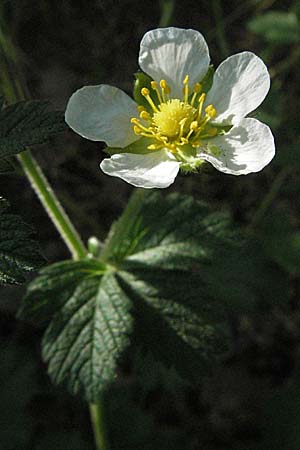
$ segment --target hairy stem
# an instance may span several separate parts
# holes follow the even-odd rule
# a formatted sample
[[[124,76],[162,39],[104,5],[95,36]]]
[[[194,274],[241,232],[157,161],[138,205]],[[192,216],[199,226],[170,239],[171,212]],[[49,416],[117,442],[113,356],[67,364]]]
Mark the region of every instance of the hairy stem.
[[[108,447],[105,436],[105,432],[103,416],[102,409],[100,403],[96,404],[90,404],[90,409],[91,421],[93,429],[95,442],[97,450],[108,450]]]
[[[78,234],[63,208],[38,164],[29,150],[18,155],[18,159],[32,187],[37,195],[43,206],[72,255],[74,259],[79,259],[84,257],[87,252]],[[17,59],[14,47],[10,39],[4,31],[3,23],[0,26],[0,46],[1,62],[0,81],[3,93],[7,101],[10,103],[25,99],[25,95],[17,76]]]

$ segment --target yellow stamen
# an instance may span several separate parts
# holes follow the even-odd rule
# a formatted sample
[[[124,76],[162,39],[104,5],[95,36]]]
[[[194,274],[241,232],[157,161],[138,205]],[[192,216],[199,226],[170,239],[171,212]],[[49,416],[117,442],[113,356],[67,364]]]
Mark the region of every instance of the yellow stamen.
[[[146,147],[150,150],[155,150],[159,149],[163,147],[163,144],[152,144]]]
[[[197,131],[198,127],[198,123],[197,121],[193,121],[190,125],[190,130],[187,136],[186,137],[187,141],[193,133],[193,132]]]
[[[136,125],[134,125],[133,129],[135,134],[141,134],[141,129]]]
[[[153,134],[152,133],[152,129],[150,128],[148,128],[144,126],[140,123],[138,119],[134,118],[131,119],[131,123],[132,123],[141,130],[147,133]]]
[[[205,100],[206,94],[204,93],[202,93],[199,98],[198,101],[199,102],[198,111],[197,120],[199,121],[201,117],[202,112],[203,104]]]
[[[202,87],[203,86],[199,83],[195,83],[194,87],[193,88],[194,93],[199,93],[201,91]]]
[[[162,92],[162,96],[163,102],[165,102],[169,99],[165,96],[168,96],[170,94],[171,90],[169,86],[166,81],[167,80],[162,79],[161,81],[160,79],[160,85]]]
[[[162,103],[163,102],[160,91],[159,91],[158,87],[158,83],[155,81],[151,81],[151,86],[152,88],[156,93],[157,94],[159,103]]]
[[[193,93],[194,91],[191,101],[191,105],[193,106],[195,102],[196,98],[199,92],[200,94],[202,87],[200,83],[195,83],[194,87],[193,88]]]
[[[146,110],[145,109],[143,106],[139,105],[138,108],[138,112],[141,113],[141,112]]]
[[[217,112],[214,106],[210,104],[211,105],[208,105],[205,109],[206,114],[212,119],[216,117],[217,116]]]
[[[140,116],[141,119],[147,120],[151,120],[151,116],[150,115],[147,111],[143,110],[145,111],[141,111]]]
[[[143,106],[138,106],[139,117],[134,117],[130,120],[133,125],[133,130],[139,137],[143,136],[147,138],[149,143],[147,147],[149,151],[154,151],[162,148],[166,148],[180,158],[181,152],[184,161],[186,151],[184,146],[188,145],[195,148],[201,145],[201,140],[206,139],[213,144],[213,140],[209,140],[220,133],[218,128],[213,127],[210,123],[217,115],[216,108],[211,104],[205,106],[206,94],[201,92],[202,87],[200,83],[195,83],[192,88],[189,84],[189,75],[187,74],[183,80],[183,95],[182,99],[169,97],[171,90],[166,80],[162,79],[159,83],[153,80],[151,82],[151,87],[143,87],[140,92],[146,99],[153,111],[149,111]]]
[[[186,103],[188,102],[189,88],[189,83],[188,85],[189,80],[189,76],[187,75],[186,75],[183,81],[184,87],[184,102]]]
[[[158,112],[158,109],[154,103],[150,96],[150,92],[149,89],[144,87],[144,88],[141,89],[141,93],[146,99],[150,105],[152,107],[153,111]]]

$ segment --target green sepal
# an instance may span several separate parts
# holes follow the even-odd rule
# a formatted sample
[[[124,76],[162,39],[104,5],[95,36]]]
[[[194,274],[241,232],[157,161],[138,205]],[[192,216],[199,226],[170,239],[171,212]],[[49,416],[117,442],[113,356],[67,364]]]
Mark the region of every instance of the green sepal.
[[[143,106],[147,111],[153,113],[152,109],[149,104],[145,98],[141,93],[141,89],[144,87],[148,88],[150,92],[151,97],[155,104],[159,104],[158,98],[156,92],[152,89],[151,85],[151,81],[153,81],[153,79],[146,74],[142,72],[138,72],[136,73],[135,74],[135,79],[133,91],[133,96],[138,105]]]
[[[201,86],[201,92],[207,93],[211,88],[212,87],[214,72],[214,66],[212,65],[210,65],[204,77],[200,82]]]
[[[103,150],[111,156],[115,154],[123,153],[140,154],[149,154],[150,150],[146,148],[152,143],[152,140],[148,138],[142,137],[133,143],[123,148],[107,147]],[[153,142],[155,141],[153,138]]]

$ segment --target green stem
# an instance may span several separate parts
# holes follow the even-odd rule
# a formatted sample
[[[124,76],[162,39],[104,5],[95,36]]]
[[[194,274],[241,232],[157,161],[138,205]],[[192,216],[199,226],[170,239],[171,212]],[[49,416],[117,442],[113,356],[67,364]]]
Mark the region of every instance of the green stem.
[[[41,169],[35,160],[30,151],[19,153],[18,159],[32,187],[37,195],[48,215],[54,224],[59,233],[75,260],[86,257],[87,252],[82,242],[80,237],[60,203],[43,173]]]
[[[36,193],[43,206],[71,253],[74,259],[84,258],[87,253],[79,235],[67,215],[38,164],[29,150],[18,155],[18,159],[32,187]],[[14,47],[11,41],[3,30],[3,24],[0,19],[0,47],[2,59],[2,65],[0,73],[0,81],[7,99],[11,103],[24,99],[24,92],[17,76],[16,77],[17,61]],[[101,407],[100,404],[96,405],[90,405],[91,417],[97,450],[103,450],[107,448],[104,439],[104,430]]]
[[[282,185],[286,177],[291,170],[291,167],[285,167],[280,171],[272,184],[270,189],[264,198],[262,202],[259,207],[254,214],[249,228],[253,229],[256,228],[263,218],[265,214],[272,204],[274,200],[279,192]]]
[[[102,409],[100,403],[96,404],[90,404],[90,412],[92,425],[94,434],[95,442],[97,450],[107,450],[108,446],[105,437],[105,430]]]
[[[29,150],[18,155],[18,159],[32,187],[36,193],[43,206],[71,253],[74,259],[79,259],[85,257],[87,253],[79,235],[72,224],[41,169]],[[17,59],[14,47],[10,39],[4,31],[3,23],[1,23],[0,32],[0,47],[2,64],[0,74],[1,85],[7,101],[11,103],[21,100],[25,98],[24,92],[16,75],[18,73],[17,68]]]

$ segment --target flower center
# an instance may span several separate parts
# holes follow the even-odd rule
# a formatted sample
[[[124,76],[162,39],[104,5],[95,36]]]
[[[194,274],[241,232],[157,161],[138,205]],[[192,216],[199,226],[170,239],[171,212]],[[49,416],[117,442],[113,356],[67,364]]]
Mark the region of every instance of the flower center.
[[[141,94],[144,96],[151,108],[149,113],[143,106],[138,106],[140,118],[132,118],[131,121],[133,125],[134,132],[138,135],[146,137],[151,140],[147,148],[150,150],[156,150],[162,148],[167,148],[175,154],[179,152],[181,147],[188,144],[195,148],[201,146],[201,139],[208,139],[218,134],[218,129],[212,126],[211,122],[217,115],[216,108],[212,105],[208,105],[203,112],[203,106],[205,99],[205,93],[201,93],[201,83],[196,83],[191,91],[189,84],[189,78],[188,74],[183,81],[183,95],[182,99],[170,99],[171,90],[165,80],[161,80],[159,84],[153,80],[151,83],[151,90],[145,87],[141,89]]]
[[[196,110],[192,106],[177,99],[173,99],[168,101],[165,103],[161,103],[160,107],[160,111],[154,113],[152,121],[156,128],[159,133],[169,138],[173,138],[177,137],[181,134],[186,134],[189,129],[194,117]]]

